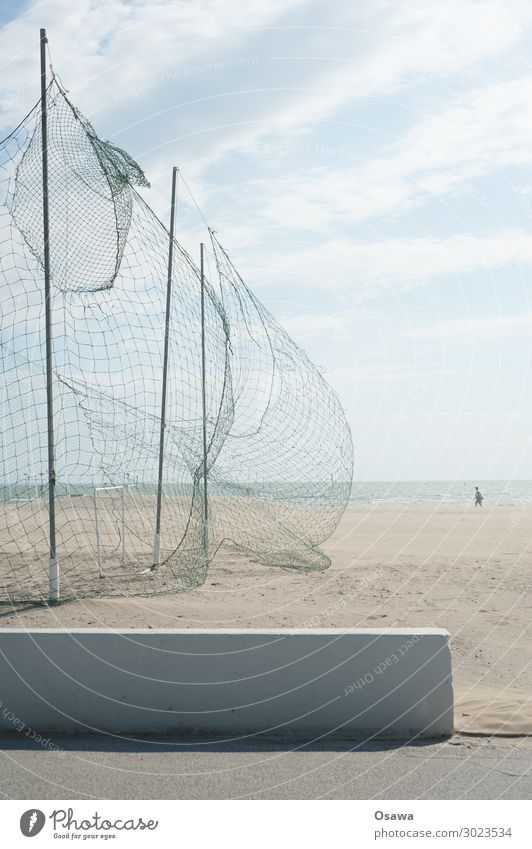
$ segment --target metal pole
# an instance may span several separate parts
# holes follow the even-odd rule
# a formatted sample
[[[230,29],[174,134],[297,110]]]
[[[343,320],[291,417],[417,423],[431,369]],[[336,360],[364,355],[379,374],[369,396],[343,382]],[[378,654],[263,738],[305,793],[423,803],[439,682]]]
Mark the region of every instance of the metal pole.
[[[101,578],[103,577],[102,568],[101,551],[100,540],[100,533],[99,518],[97,502],[97,489],[95,487],[93,497],[94,502],[95,520],[96,542],[97,558],[99,577]]]
[[[122,548],[122,560],[124,567],[126,563],[126,553],[125,530],[125,494],[124,487],[121,487],[121,516]]]
[[[204,244],[200,243],[200,269],[201,291],[201,366],[202,388],[202,425],[203,447],[203,493],[204,497],[203,534],[203,546],[206,553],[208,552],[208,480],[207,455],[207,420],[206,397],[206,356],[205,333],[205,288],[204,265]]]
[[[52,372],[53,359],[52,336],[52,316],[50,260],[49,225],[48,153],[47,118],[46,44],[47,44],[46,30],[41,28],[40,33],[41,108],[42,183],[43,195],[44,280],[45,288],[45,333],[46,367],[47,425],[48,460],[49,539],[49,601],[54,602],[59,601],[60,591],[59,568],[56,555],[55,471]]]
[[[154,549],[152,570],[156,570],[160,565],[160,544],[161,522],[162,490],[163,481],[164,447],[167,383],[169,339],[172,282],[173,264],[174,238],[177,175],[178,168],[174,167],[172,174],[171,207],[170,219],[169,242],[167,288],[165,327],[163,363],[162,389],[161,408],[159,457],[157,498]]]

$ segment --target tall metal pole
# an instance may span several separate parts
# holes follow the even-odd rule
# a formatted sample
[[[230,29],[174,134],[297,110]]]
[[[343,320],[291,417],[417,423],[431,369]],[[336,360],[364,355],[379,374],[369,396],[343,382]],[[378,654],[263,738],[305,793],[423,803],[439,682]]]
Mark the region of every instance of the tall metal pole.
[[[202,388],[202,426],[203,448],[203,486],[204,504],[203,527],[203,546],[206,553],[208,552],[208,538],[209,534],[208,521],[208,478],[207,455],[207,420],[206,397],[206,356],[205,333],[205,288],[204,265],[204,244],[200,243],[200,270],[201,292],[201,366]]]
[[[51,285],[50,262],[48,160],[47,109],[46,54],[47,37],[45,29],[40,29],[41,108],[42,177],[43,201],[44,272],[45,298],[45,335],[46,369],[47,425],[48,460],[49,549],[49,600],[54,603],[60,600],[60,589],[59,568],[56,555],[55,468],[52,371],[53,365]]]
[[[169,242],[167,288],[165,327],[163,363],[162,390],[161,408],[158,478],[154,549],[152,571],[160,567],[160,544],[162,495],[164,456],[164,441],[165,431],[168,361],[171,300],[173,265],[174,237],[176,197],[176,191],[178,168],[174,166],[172,174],[171,207],[170,219]]]

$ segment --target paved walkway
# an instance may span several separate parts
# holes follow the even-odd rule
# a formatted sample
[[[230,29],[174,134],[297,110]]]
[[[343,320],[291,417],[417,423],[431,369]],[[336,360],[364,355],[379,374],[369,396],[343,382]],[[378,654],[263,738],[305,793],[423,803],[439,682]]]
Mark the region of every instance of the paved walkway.
[[[519,738],[502,740],[456,737],[448,742],[405,746],[327,742],[310,746],[270,742],[217,743],[207,742],[192,745],[174,738],[155,738],[132,742],[109,737],[56,737],[52,743],[62,748],[58,753],[30,743],[17,734],[0,737],[0,792],[5,799],[228,799],[244,798],[259,799],[532,799],[532,738]]]

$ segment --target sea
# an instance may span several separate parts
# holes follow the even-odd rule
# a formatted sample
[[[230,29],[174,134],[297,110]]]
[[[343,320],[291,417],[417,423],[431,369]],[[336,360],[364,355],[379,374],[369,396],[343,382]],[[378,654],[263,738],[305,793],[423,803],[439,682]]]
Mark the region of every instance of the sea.
[[[440,481],[405,481],[353,482],[349,505],[355,507],[421,508],[446,507],[469,507],[474,505],[475,486],[478,486],[484,498],[483,507],[532,505],[532,480],[493,480],[457,481],[444,480]]]
[[[483,507],[532,505],[532,480],[408,481],[369,481],[362,482],[354,480],[352,484],[349,506],[361,508],[419,508],[450,507],[465,508],[473,506],[475,486],[478,485],[484,498]],[[260,492],[261,497],[302,505],[327,505],[331,490],[330,482],[308,484],[281,482],[251,482],[237,486],[219,481],[212,491],[212,495],[244,495],[249,485],[249,491]],[[15,484],[0,485],[0,501],[23,501],[47,498],[47,489],[40,478]],[[72,483],[67,486],[58,482],[56,493],[57,497],[68,496],[94,495],[94,484]],[[137,481],[132,485],[124,484],[123,489],[139,495],[153,495],[157,489],[154,483],[143,485]],[[173,487],[165,486],[165,495],[192,496],[191,484],[180,483]]]

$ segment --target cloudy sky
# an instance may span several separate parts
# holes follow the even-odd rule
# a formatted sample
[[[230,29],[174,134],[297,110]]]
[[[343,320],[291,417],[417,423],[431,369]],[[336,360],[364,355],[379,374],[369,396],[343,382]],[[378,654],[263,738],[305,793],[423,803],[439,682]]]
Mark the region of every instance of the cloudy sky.
[[[6,135],[38,98],[38,28],[47,27],[52,64],[76,104],[92,121],[100,135],[127,149],[144,169],[153,186],[142,194],[161,216],[167,216],[171,166],[179,166],[202,211],[251,287],[310,355],[340,395],[352,426],[358,480],[532,478],[532,65],[532,4],[527,0],[465,0],[390,2],[375,0],[259,0],[136,2],[113,0],[49,0],[17,4],[0,0],[0,135]],[[205,235],[203,221],[181,183],[178,237],[193,253]]]

